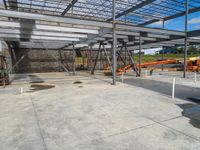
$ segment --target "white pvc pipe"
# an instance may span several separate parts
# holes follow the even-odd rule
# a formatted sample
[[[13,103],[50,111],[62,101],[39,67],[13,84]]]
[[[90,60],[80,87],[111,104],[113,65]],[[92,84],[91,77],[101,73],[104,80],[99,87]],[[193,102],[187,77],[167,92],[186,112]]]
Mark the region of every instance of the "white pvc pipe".
[[[124,81],[124,73],[122,71],[122,79],[121,77],[122,80],[122,84]]]
[[[174,99],[175,91],[175,78],[173,78],[172,93],[172,99]]]
[[[20,92],[21,92],[22,95],[23,91],[23,89],[22,87]]]
[[[147,71],[146,69],[145,71],[145,77],[147,77],[148,76]]]
[[[197,75],[195,71],[194,78],[196,84],[197,81]]]

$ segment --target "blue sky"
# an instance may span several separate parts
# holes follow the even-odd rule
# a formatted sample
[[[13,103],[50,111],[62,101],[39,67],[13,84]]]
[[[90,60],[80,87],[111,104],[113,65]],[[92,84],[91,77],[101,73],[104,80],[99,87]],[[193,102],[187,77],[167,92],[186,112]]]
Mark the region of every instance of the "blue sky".
[[[165,22],[165,28],[168,29],[175,30],[184,31],[185,27],[184,28],[185,17],[178,17],[180,18],[173,19]],[[189,31],[196,30],[200,29],[200,12],[195,13],[189,14],[188,19],[188,29]],[[162,22],[159,22],[149,25],[151,27],[160,27],[161,29],[162,25]]]

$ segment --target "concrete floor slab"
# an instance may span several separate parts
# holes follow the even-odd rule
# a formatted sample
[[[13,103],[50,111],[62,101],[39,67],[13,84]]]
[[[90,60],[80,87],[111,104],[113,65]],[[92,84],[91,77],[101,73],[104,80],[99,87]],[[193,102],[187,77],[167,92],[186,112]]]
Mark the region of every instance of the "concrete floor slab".
[[[120,133],[103,138],[90,141],[87,143],[82,143],[78,145],[75,149],[90,150],[96,150],[100,149],[107,150],[134,150],[132,149],[141,150],[157,150],[164,149],[169,150],[167,149],[185,150],[189,149],[194,150],[198,150],[200,145],[199,146],[200,143],[197,141],[191,138],[180,133],[165,127],[158,124],[150,126],[149,126],[138,129],[134,129],[129,131]]]
[[[15,80],[12,85],[8,86],[4,89],[0,89],[0,146],[4,150],[9,150],[13,149],[20,150],[69,150],[93,150],[97,149],[106,150],[116,150],[135,149],[140,150],[147,149],[199,149],[200,144],[199,135],[199,129],[188,122],[188,118],[182,114],[183,110],[180,106],[188,102],[180,99],[173,100],[169,97],[158,92],[132,85],[118,83],[115,87],[110,85],[111,79],[99,74],[95,76],[89,76],[85,73],[81,73],[76,76],[66,76],[61,73],[50,73],[48,74],[17,75],[19,80]],[[34,90],[30,85],[40,85],[40,88]],[[47,85],[53,85],[53,87],[46,89],[41,87]],[[195,116],[200,112],[196,112],[191,116]],[[78,85],[73,83],[79,81]],[[24,92],[20,93],[22,87]]]

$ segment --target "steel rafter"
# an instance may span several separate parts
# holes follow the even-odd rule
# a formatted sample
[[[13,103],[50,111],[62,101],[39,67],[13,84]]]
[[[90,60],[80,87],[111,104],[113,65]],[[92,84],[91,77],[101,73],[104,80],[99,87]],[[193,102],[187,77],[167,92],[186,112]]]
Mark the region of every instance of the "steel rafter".
[[[130,8],[116,15],[116,18],[119,18],[128,14],[136,10],[145,6],[154,2],[155,1],[157,0],[147,0],[145,1],[140,3],[140,4],[133,6]],[[111,19],[106,20],[108,21],[112,21],[112,17]]]
[[[185,15],[185,12],[186,11],[182,12],[169,16],[162,19],[164,21],[166,21],[180,17]],[[155,19],[148,21],[141,24],[140,25],[140,26],[144,26],[150,24],[160,21],[161,20]],[[189,14],[194,13],[200,11],[200,7],[198,7],[188,10],[188,12]]]
[[[66,8],[62,13],[61,16],[63,16],[75,5],[78,0],[72,0],[72,1]]]

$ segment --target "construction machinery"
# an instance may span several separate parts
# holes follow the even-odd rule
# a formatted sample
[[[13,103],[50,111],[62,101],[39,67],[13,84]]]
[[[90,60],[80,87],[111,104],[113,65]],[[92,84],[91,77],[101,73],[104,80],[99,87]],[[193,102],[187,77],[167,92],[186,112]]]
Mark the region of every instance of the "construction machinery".
[[[200,72],[200,57],[191,57],[193,58],[189,58],[189,60],[187,62],[187,71],[198,72]]]
[[[148,62],[140,64],[138,64],[137,63],[136,68],[141,68],[150,66],[159,65],[169,64],[173,64],[177,63],[177,60],[175,59],[169,59],[171,60],[166,60],[158,61]],[[120,75],[126,72],[132,68],[132,65],[129,64],[125,66],[121,68],[120,67],[117,71],[117,74]]]
[[[158,65],[173,64],[179,64],[183,63],[182,60],[178,59],[167,59],[169,60],[164,60],[149,62],[144,63],[140,64],[136,64],[135,67],[136,68],[138,69],[141,68],[152,66]],[[200,57],[192,57],[187,60],[187,71],[196,72],[200,72]],[[117,75],[121,75],[125,73],[133,68],[133,65],[129,64],[126,65],[122,67],[117,69]],[[105,69],[104,74],[107,75],[112,75],[111,71],[110,70],[110,66],[108,65],[106,65],[104,69]],[[156,69],[155,67],[154,69]]]
[[[164,60],[158,61],[148,62],[140,64],[136,64],[135,67],[135,68],[139,69],[140,68],[151,66],[158,65],[171,64],[175,64],[179,62],[175,59],[170,59],[168,60]],[[133,65],[129,64],[127,65],[126,65],[122,67],[117,69],[117,75],[121,75],[127,72],[128,71],[133,68]],[[107,66],[105,68],[104,74],[107,75],[111,75],[110,68],[111,67]]]
[[[8,70],[6,62],[6,60],[5,56],[1,55],[0,56],[0,85],[4,87],[8,84],[9,84],[9,79]]]

